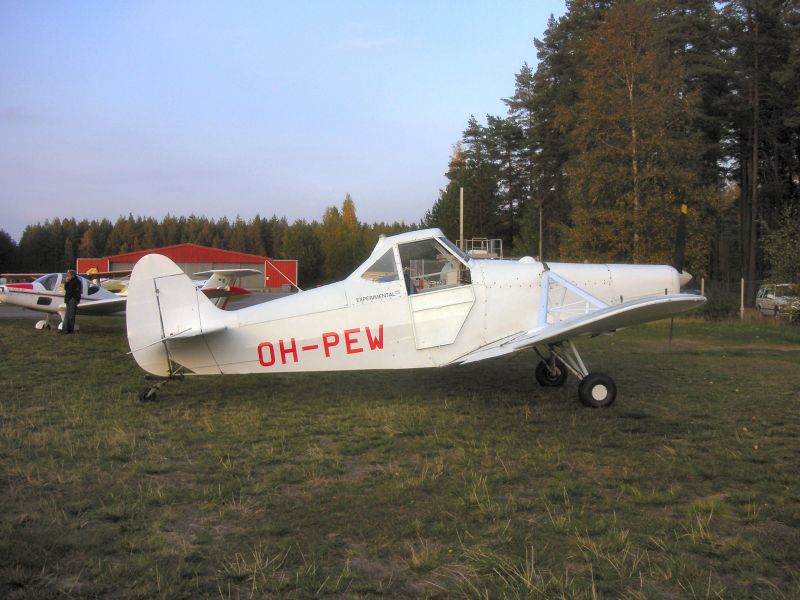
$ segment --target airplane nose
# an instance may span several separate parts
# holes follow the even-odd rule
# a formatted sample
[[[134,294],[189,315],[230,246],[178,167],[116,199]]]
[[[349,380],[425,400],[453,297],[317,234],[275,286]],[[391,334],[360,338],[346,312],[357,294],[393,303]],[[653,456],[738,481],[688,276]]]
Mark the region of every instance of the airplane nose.
[[[682,288],[686,286],[693,278],[692,274],[684,270],[682,270],[679,276],[680,287]]]

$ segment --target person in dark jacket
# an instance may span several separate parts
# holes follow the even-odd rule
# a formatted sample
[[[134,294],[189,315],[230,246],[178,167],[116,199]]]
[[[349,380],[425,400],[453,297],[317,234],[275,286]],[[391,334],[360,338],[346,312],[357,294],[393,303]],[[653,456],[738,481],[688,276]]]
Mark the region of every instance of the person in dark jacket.
[[[69,269],[66,274],[64,286],[65,295],[64,299],[66,306],[66,310],[60,333],[69,334],[73,333],[77,306],[81,298],[82,285],[80,280],[76,275],[75,270]]]

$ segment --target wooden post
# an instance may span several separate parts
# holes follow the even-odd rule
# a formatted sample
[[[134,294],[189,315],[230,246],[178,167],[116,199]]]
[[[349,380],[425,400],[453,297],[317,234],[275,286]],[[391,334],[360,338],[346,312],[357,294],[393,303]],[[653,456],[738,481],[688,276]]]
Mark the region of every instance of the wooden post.
[[[741,278],[740,301],[740,318],[743,322],[744,318],[744,305],[745,283],[745,278]]]

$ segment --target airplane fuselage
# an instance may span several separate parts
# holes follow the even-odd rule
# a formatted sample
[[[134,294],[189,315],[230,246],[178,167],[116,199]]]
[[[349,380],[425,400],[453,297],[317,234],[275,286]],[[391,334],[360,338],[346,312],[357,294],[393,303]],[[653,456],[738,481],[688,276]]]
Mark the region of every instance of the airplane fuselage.
[[[343,281],[214,317],[224,320],[224,331],[203,336],[202,344],[197,338],[168,340],[170,359],[196,374],[271,373],[283,372],[436,367],[454,362],[464,355],[535,327],[541,320],[542,279],[548,268],[610,306],[640,297],[676,293],[680,286],[676,270],[666,266],[594,265],[559,263],[544,264],[529,258],[518,261],[472,259],[460,266],[469,271],[468,284],[423,288],[412,292],[401,276],[384,282],[363,276],[370,260]],[[151,346],[152,364],[164,364],[162,345]],[[383,250],[378,246],[371,259],[378,257]]]
[[[63,285],[63,273],[54,273],[41,277],[30,283],[14,283],[0,285],[0,302],[40,312],[52,314],[59,314],[63,309],[64,294]],[[84,304],[116,298],[117,295],[82,277],[79,277],[82,285],[82,297],[80,303]]]

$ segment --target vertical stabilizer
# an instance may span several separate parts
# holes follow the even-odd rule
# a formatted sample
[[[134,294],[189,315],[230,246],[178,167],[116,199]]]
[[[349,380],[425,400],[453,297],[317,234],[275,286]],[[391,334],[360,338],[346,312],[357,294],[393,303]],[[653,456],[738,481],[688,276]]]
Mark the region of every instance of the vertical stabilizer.
[[[162,255],[150,254],[139,260],[133,270],[129,284],[126,311],[126,322],[128,341],[132,354],[141,368],[154,375],[168,376],[173,372],[176,361],[191,370],[192,366],[176,359],[173,344],[188,343],[180,341],[225,329],[225,313],[215,307],[176,264]],[[205,344],[193,344],[191,357],[205,368],[216,364]]]

